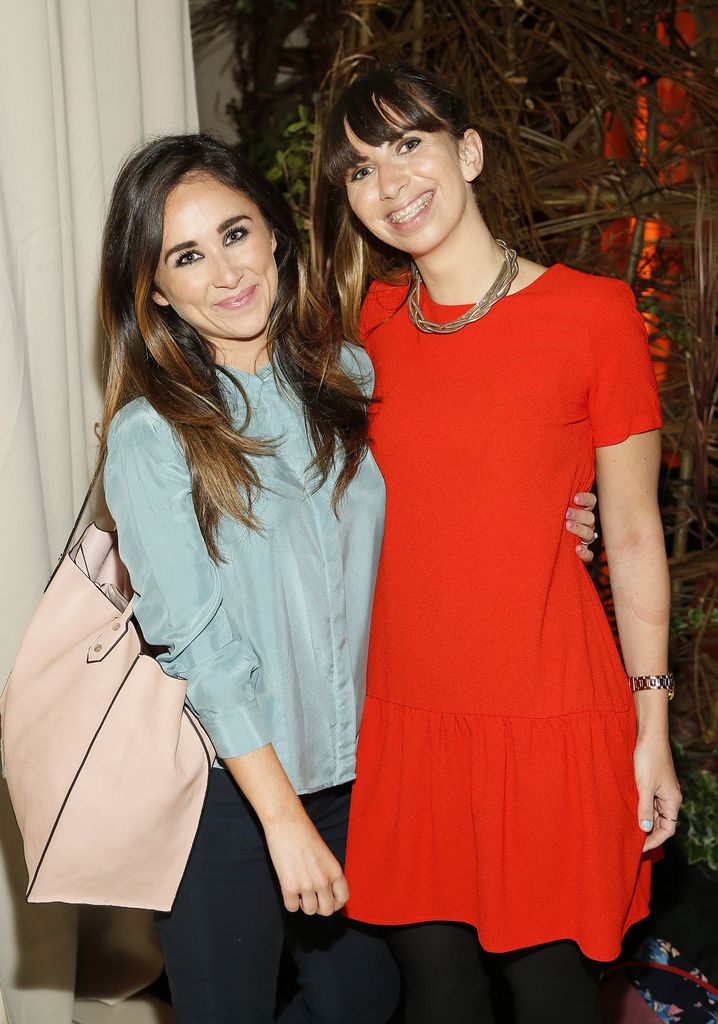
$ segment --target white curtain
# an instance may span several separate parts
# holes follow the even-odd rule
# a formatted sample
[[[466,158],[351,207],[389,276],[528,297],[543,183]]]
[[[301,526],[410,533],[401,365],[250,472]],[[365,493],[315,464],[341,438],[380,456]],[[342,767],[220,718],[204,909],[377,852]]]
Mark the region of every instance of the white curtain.
[[[101,411],[99,331],[96,310],[97,263],[102,222],[117,167],[130,149],[151,134],[196,130],[197,117],[187,0],[0,0],[0,247],[0,479],[2,490],[0,505],[0,687],[9,670],[15,649],[64,541],[86,488],[95,452],[94,428]],[[17,833],[4,786],[0,789],[0,1022],[5,1011],[11,1024],[66,1024],[72,1020],[75,962],[76,913],[72,908],[25,906],[23,899],[25,876]]]

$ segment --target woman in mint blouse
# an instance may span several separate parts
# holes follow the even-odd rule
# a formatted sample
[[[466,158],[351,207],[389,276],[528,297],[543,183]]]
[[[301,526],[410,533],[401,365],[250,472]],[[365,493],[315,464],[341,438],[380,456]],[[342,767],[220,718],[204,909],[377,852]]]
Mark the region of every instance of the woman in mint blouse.
[[[101,314],[111,347],[101,448],[106,496],[134,591],[133,610],[145,640],[169,675],[187,680],[187,697],[215,744],[221,762],[211,774],[207,800],[193,849],[172,910],[157,917],[178,1024],[262,1024],[269,1021],[347,1024],[381,1024],[390,1018],[398,998],[397,971],[382,938],[336,913],[349,897],[343,870],[350,792],[364,688],[370,612],[383,527],[385,485],[368,448],[367,415],[373,383],[372,365],[362,349],[343,343],[330,313],[308,287],[299,238],[286,203],[234,151],[205,135],[162,138],[144,147],[125,164],[115,185],[102,248]],[[299,992],[275,1017],[276,984],[281,950],[286,941],[298,969]],[[593,516],[576,509],[577,537],[592,536]]]
[[[274,1020],[280,953],[286,940],[297,965],[300,989],[280,1021],[375,1024],[388,1020],[399,996],[396,970],[383,940],[336,914],[349,895],[342,871],[358,724],[362,705],[371,601],[383,526],[384,484],[367,446],[367,410],[373,381],[369,360],[361,349],[342,345],[328,313],[307,288],[298,234],[284,200],[232,150],[205,136],[163,138],[141,149],[122,169],[114,190],[102,249],[101,313],[111,348],[102,443],[106,497],[135,594],[132,607],[143,635],[167,673],[187,680],[187,696],[214,743],[225,770],[214,770],[195,843],[171,913],[157,915],[177,1024],[260,1024]]]
[[[263,528],[255,531],[226,516],[220,527],[220,547],[226,561],[210,560],[192,505],[190,476],[184,454],[167,421],[142,397],[121,408],[110,424],[104,479],[107,502],[118,527],[119,547],[136,591],[133,608],[147,642],[167,649],[157,656],[166,672],[187,680],[187,698],[209,732],[220,758],[238,757],[271,742],[296,792],[305,794],[350,782],[354,777],[356,738],[363,700],[371,600],[383,529],[384,483],[371,454],[367,453],[343,498],[339,517],[331,508],[335,472],[315,491],[306,488],[306,470],[313,457],[300,403],[287,401],[271,363],[252,373],[230,368],[220,382],[237,431],[246,417],[240,383],[250,402],[252,415],[245,431],[255,437],[281,438],[276,453],[262,465],[263,490],[253,508]],[[346,346],[341,359],[344,369],[371,393],[371,366],[363,350]]]

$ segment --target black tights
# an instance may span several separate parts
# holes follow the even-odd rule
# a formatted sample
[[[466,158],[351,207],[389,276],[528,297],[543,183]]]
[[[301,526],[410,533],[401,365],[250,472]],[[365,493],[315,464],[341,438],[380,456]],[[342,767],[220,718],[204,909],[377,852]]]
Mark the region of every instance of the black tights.
[[[468,925],[438,921],[386,929],[389,944],[402,972],[405,1005],[404,1024],[496,1024],[489,996],[491,973],[487,968],[497,966],[508,982],[512,992],[517,1024],[601,1024],[598,1000],[598,984],[601,965],[587,959],[571,941],[561,941],[504,954],[485,954],[478,942],[475,930]]]

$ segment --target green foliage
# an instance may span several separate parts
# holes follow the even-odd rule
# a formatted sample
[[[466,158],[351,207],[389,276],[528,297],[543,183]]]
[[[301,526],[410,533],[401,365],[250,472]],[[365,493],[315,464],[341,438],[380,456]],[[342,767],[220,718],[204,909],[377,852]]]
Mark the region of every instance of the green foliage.
[[[680,779],[684,797],[680,814],[679,837],[690,864],[700,866],[714,877],[718,882],[718,779],[713,773],[699,768],[691,767],[679,762]]]
[[[658,297],[651,294],[641,293],[637,299],[637,307],[646,319],[660,328],[660,336],[674,342],[678,347],[680,351],[684,350],[686,343],[690,341],[688,325],[687,325],[684,311],[675,309],[664,297]]]
[[[283,148],[278,148],[274,154],[274,161],[267,171],[267,178],[279,186],[292,208],[297,222],[306,234],[310,215],[310,180],[312,157],[317,128],[315,120],[306,106],[300,103],[293,119],[284,130],[282,140],[285,144]]]
[[[707,623],[714,625],[718,625],[718,607],[714,607],[707,616],[705,609],[699,606],[691,606],[686,612],[684,617],[672,616],[670,623],[670,629],[672,634],[677,635],[685,632],[689,630],[697,631],[703,629]]]
[[[281,186],[302,225],[308,217],[310,165],[307,156],[313,139],[314,123],[313,111],[324,78],[332,64],[345,18],[344,7],[331,0],[193,0],[190,6],[194,50],[200,57],[219,41],[229,37],[233,44],[232,73],[237,93],[227,105],[227,113],[235,129],[242,155]]]

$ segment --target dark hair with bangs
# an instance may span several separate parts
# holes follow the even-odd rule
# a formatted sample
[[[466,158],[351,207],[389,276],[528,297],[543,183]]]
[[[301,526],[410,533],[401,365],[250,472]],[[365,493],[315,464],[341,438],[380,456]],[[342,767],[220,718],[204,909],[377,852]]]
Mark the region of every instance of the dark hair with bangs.
[[[287,203],[268,181],[232,148],[206,134],[161,137],[141,147],[126,161],[116,180],[105,226],[101,263],[100,314],[110,347],[97,474],[102,470],[111,418],[125,405],[141,395],[169,422],[183,449],[191,475],[193,500],[201,531],[211,557],[219,560],[218,531],[221,516],[228,515],[252,529],[260,526],[252,512],[252,500],[263,484],[256,459],[274,454],[272,439],[255,438],[244,432],[252,411],[245,394],[246,421],[236,429],[219,379],[224,372],[205,339],[170,307],[156,305],[152,297],[156,270],[161,253],[165,205],[172,191],[185,179],[210,178],[252,199],[276,240],[278,287],[268,326],[270,359],[280,372],[277,379],[300,400],[315,455],[312,466],[317,486],[326,481],[335,464],[338,471],[333,491],[334,510],[366,452],[369,402],[356,381],[344,371],[340,358],[342,343],[339,328],[330,310],[309,285],[301,239]]]
[[[339,301],[344,336],[360,343],[358,322],[362,299],[370,279],[396,282],[405,278],[410,264],[408,256],[383,244],[364,228],[350,209],[346,193],[346,173],[363,161],[349,141],[348,130],[370,147],[395,142],[409,131],[446,132],[459,142],[468,128],[475,128],[464,102],[446,85],[417,69],[399,64],[375,67],[355,80],[341,95],[328,114],[322,135],[314,227],[318,266],[324,277],[323,286]]]

